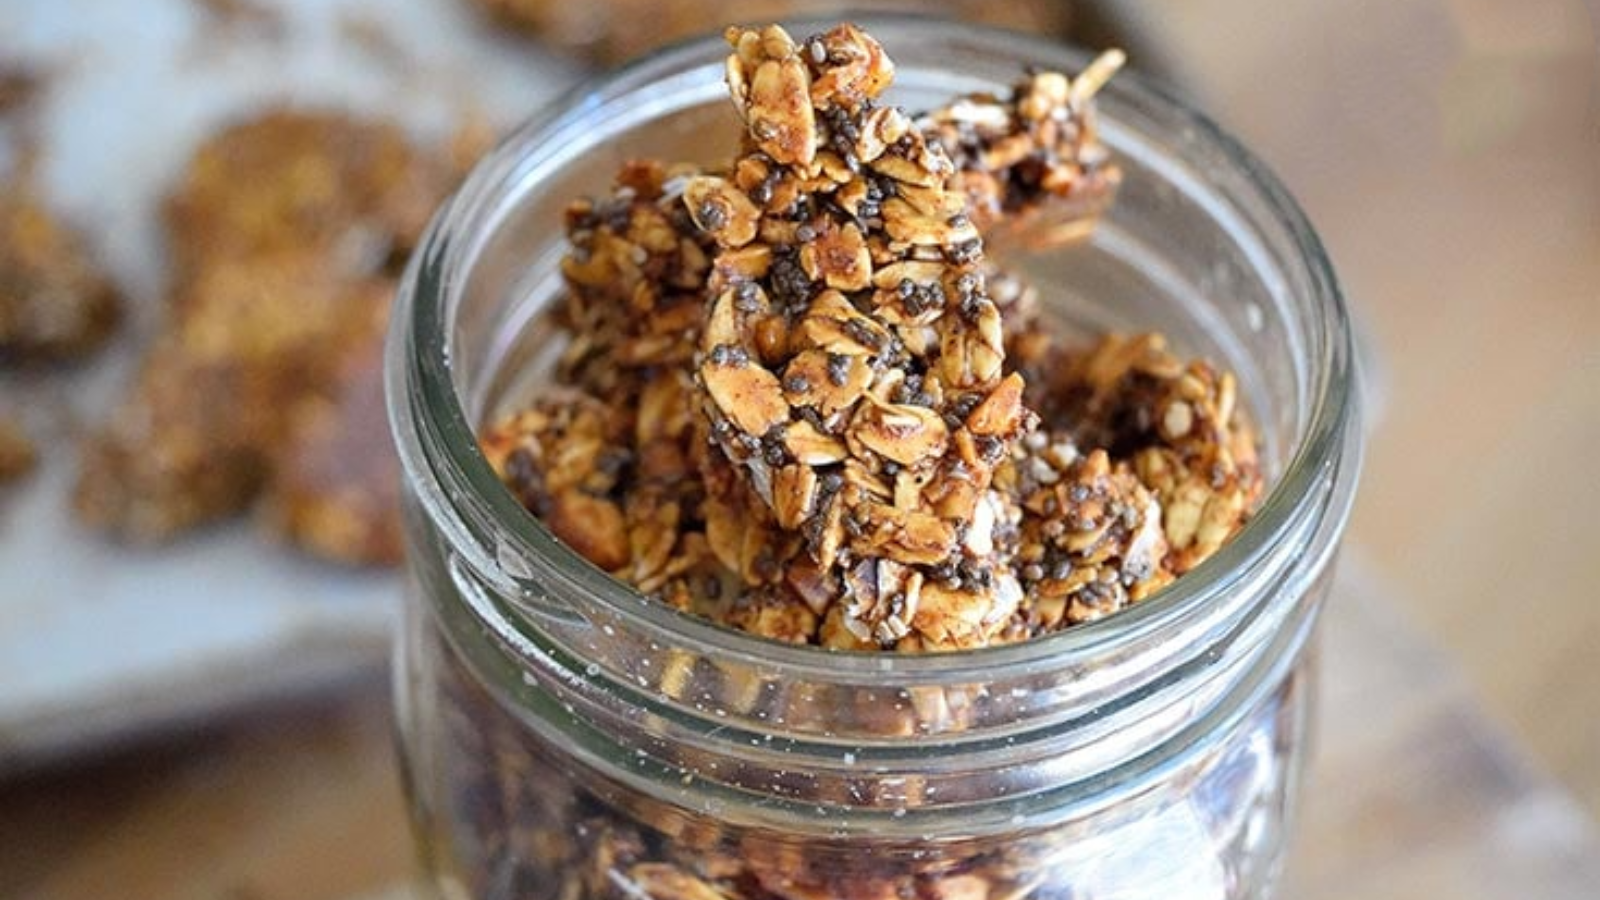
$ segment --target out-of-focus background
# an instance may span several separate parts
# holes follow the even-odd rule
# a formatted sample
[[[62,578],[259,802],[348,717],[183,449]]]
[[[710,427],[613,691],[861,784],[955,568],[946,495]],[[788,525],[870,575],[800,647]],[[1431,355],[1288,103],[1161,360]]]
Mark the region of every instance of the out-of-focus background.
[[[346,898],[382,892],[404,879],[409,856],[388,732],[383,649],[398,590],[390,467],[373,375],[387,294],[425,216],[493,137],[584,76],[676,35],[719,25],[735,5],[635,0],[151,0],[0,1],[0,478],[0,585],[0,897]],[[1100,3],[916,4],[1131,51],[1133,66],[1166,81],[1244,139],[1301,199],[1328,246],[1370,345],[1373,416],[1366,471],[1347,545],[1347,588],[1365,618],[1332,634],[1324,653],[1351,652],[1351,633],[1409,656],[1363,685],[1370,703],[1448,682],[1396,735],[1360,720],[1360,699],[1333,702],[1327,756],[1307,801],[1310,841],[1290,867],[1297,895],[1332,896],[1360,872],[1383,871],[1359,896],[1532,896],[1600,869],[1586,817],[1600,815],[1600,553],[1600,476],[1600,53],[1593,11],[1577,0],[1277,0],[1122,0]],[[1458,884],[1468,853],[1536,861],[1510,892]],[[825,4],[768,0],[735,6],[753,22]],[[261,301],[282,295],[327,300],[277,317]],[[1317,788],[1337,775],[1358,799],[1319,805]],[[1533,811],[1479,830],[1501,806]]]

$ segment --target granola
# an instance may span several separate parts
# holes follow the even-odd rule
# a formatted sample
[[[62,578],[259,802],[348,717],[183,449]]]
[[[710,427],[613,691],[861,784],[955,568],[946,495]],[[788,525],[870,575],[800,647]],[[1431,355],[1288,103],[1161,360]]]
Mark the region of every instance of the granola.
[[[1099,137],[1094,95],[1126,61],[1121,51],[1113,49],[1098,56],[1075,78],[1056,72],[1034,72],[1015,85],[1008,99],[981,93],[962,97],[919,118],[918,126],[944,149],[957,168],[956,183],[966,193],[968,210],[978,227],[987,230],[1002,227],[1025,236],[1030,243],[1058,242],[1084,234],[1113,196],[1122,174]]]
[[[241,511],[264,496],[263,517],[268,526],[311,552],[348,563],[393,562],[399,554],[397,468],[386,434],[379,367],[383,328],[399,265],[414,246],[427,219],[456,177],[451,165],[415,149],[394,126],[327,113],[275,110],[225,128],[199,147],[165,207],[173,267],[166,327],[148,349],[130,389],[85,441],[73,502],[82,519],[126,541],[157,542]]]
[[[366,321],[357,321],[332,352],[322,379],[300,394],[288,410],[281,439],[269,447],[268,474],[262,497],[263,517],[271,529],[319,557],[356,565],[394,565],[402,559],[403,537],[398,511],[400,506],[400,464],[395,454],[382,451],[388,426],[383,383],[384,336],[395,285],[389,279],[375,278],[358,285],[348,303],[365,310]]]
[[[291,251],[216,263],[195,274],[172,304],[184,314],[151,345],[131,387],[99,429],[86,439],[73,501],[84,520],[126,540],[143,543],[163,541],[194,526],[245,509],[267,481],[270,449],[282,441],[292,403],[326,378],[347,316],[357,308],[363,289],[351,287],[318,253]]]
[[[964,97],[916,119],[876,101],[894,73],[879,44],[848,24],[798,43],[780,28],[730,30],[727,82],[746,130],[736,157],[711,168],[630,162],[606,197],[576,202],[567,213],[566,293],[554,316],[567,341],[548,388],[489,424],[479,438],[485,456],[518,501],[580,555],[654,599],[767,639],[839,650],[925,652],[1029,640],[1103,618],[1148,598],[1210,556],[1246,521],[1263,488],[1254,435],[1230,372],[1175,356],[1159,334],[1105,335],[1085,345],[1068,342],[1041,312],[1036,290],[986,257],[984,239],[1002,227],[1042,233],[1052,242],[1084,234],[1113,195],[1121,174],[1096,137],[1092,96],[1121,60],[1111,53],[1076,77],[1032,72],[1008,98]],[[560,898],[970,900],[1074,895],[1052,881],[1060,831],[1009,836],[1002,845],[806,841],[726,824],[577,778],[569,790],[534,794],[533,770],[559,764],[562,753],[500,706],[443,650],[448,734],[465,752],[448,755],[462,807],[451,824],[482,848],[463,875],[473,896],[518,897],[533,887]],[[782,696],[727,678],[716,663],[679,650],[645,688],[701,706],[788,715],[826,698]],[[884,737],[960,729],[977,696],[929,685],[898,701],[838,713]],[[900,803],[926,787],[908,780],[895,786]]]
[[[80,238],[47,209],[27,184],[0,184],[0,360],[40,361],[78,359],[102,346],[120,320],[122,303],[118,290],[92,260]]]
[[[585,4],[558,0],[469,0],[494,21],[565,49],[579,51],[605,62],[619,62],[665,44],[702,32],[709,23],[726,14],[725,7],[714,0],[594,0]],[[1009,27],[1033,33],[1063,34],[1072,20],[1071,5],[1048,0],[1010,0],[1000,4],[985,0],[872,0],[866,4],[827,0],[749,0],[740,4],[738,14],[748,21],[777,21],[851,9],[926,15],[930,13]],[[647,20],[650,27],[638,27]]]
[[[1006,98],[965,96],[917,118],[876,102],[894,68],[876,41],[846,24],[798,43],[780,28],[729,30],[728,86],[746,129],[740,155],[712,169],[640,161],[624,166],[609,197],[575,202],[567,214],[566,296],[555,317],[569,339],[554,376],[558,387],[490,425],[481,439],[490,463],[529,509],[586,558],[649,595],[765,638],[842,649],[917,652],[1024,640],[1108,615],[1153,593],[1215,551],[1246,519],[1262,488],[1251,427],[1237,408],[1233,375],[1173,357],[1160,335],[1108,336],[1091,347],[1064,349],[1039,314],[1035,290],[986,259],[982,233],[1005,223],[1081,235],[1112,196],[1121,174],[1096,135],[1093,95],[1122,62],[1112,51],[1077,76],[1033,72]]]

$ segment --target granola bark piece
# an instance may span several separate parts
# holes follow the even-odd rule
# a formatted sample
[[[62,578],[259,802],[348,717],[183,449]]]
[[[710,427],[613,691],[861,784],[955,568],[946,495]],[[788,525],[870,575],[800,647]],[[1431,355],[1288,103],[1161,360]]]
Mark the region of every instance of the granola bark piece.
[[[1081,455],[1068,434],[1040,430],[1022,441],[1002,479],[1020,498],[1022,513],[1016,566],[1026,596],[1015,619],[1016,638],[1029,638],[1104,617],[1152,594],[1174,578],[1168,564],[1169,548],[1162,527],[1162,508],[1154,493],[1143,485],[1128,462],[1113,463],[1102,448]]]
[[[1074,78],[1055,71],[1034,72],[1016,84],[1008,98],[979,94],[965,96],[920,117],[917,123],[931,142],[939,144],[956,166],[955,186],[967,196],[969,214],[981,229],[1003,228],[1009,234],[1023,235],[1031,245],[1055,243],[1085,234],[1113,197],[1122,173],[1099,137],[1094,95],[1126,61],[1120,49],[1104,52]]]
[[[563,48],[580,51],[603,62],[612,63],[630,59],[656,47],[700,33],[727,10],[714,0],[602,0],[581,4],[551,0],[469,0],[498,23]],[[1033,33],[1064,34],[1071,19],[1071,6],[1050,0],[1010,0],[1006,4],[979,0],[880,0],[872,5],[875,10],[926,15],[930,12],[1019,29]],[[841,4],[814,0],[752,0],[740,4],[739,15],[747,21],[775,21],[814,15],[840,8]],[[645,20],[650,27],[638,27]]]
[[[1063,355],[1044,410],[1047,421],[1072,428],[1081,446],[1105,447],[1114,459],[1127,461],[1140,480],[1160,501],[1169,550],[1168,565],[1174,575],[1182,575],[1216,552],[1248,519],[1264,488],[1255,430],[1239,403],[1236,376],[1201,359],[1184,361],[1171,352],[1163,335],[1150,333],[1131,336],[1108,334],[1088,350]]]
[[[203,143],[191,158],[181,182],[167,200],[164,213],[177,281],[219,259],[314,247],[356,278],[396,268],[416,243],[434,209],[453,184],[449,167],[416,150],[396,125],[329,112],[278,109],[230,125]]]
[[[488,461],[525,507],[542,519],[561,540],[602,569],[615,572],[626,567],[631,557],[619,487],[625,468],[631,464],[624,416],[608,403],[577,392],[563,391],[547,394],[533,406],[497,424],[480,441]]]
[[[54,216],[25,184],[0,185],[0,361],[50,361],[82,358],[105,343],[120,319],[122,302],[117,289],[92,259],[80,237]]]
[[[190,280],[177,304],[186,314],[150,347],[130,390],[113,409],[107,421],[87,438],[73,500],[78,512],[88,522],[126,540],[143,543],[164,541],[191,527],[238,512],[254,500],[268,477],[270,450],[284,440],[293,401],[323,382],[350,316],[361,311],[360,296],[376,287],[350,283],[317,253],[298,251],[244,258],[210,265]]]
[[[7,483],[18,479],[30,472],[37,463],[37,451],[33,442],[19,423],[8,417],[0,416],[0,484]]]
[[[84,520],[126,539],[149,543],[242,511],[271,487],[265,518],[303,548],[343,562],[389,561],[398,556],[396,476],[378,399],[378,349],[396,268],[456,176],[447,162],[418,150],[391,124],[330,113],[279,109],[228,126],[200,145],[165,206],[173,269],[166,327],[150,347],[127,395],[85,442],[74,503]]]
[[[656,371],[689,370],[705,308],[704,288],[709,274],[711,241],[694,226],[680,200],[685,184],[700,171],[688,166],[669,167],[653,161],[633,161],[623,165],[609,196],[576,201],[565,212],[565,226],[570,248],[561,265],[568,291],[555,319],[571,338],[559,363],[558,379],[630,408]]]
[[[263,517],[268,527],[314,555],[351,565],[394,565],[402,559],[403,541],[400,518],[400,465],[389,438],[383,379],[384,334],[395,286],[389,280],[375,280],[361,288],[351,302],[365,309],[365,321],[356,323],[331,352],[334,357],[325,382],[315,385],[292,405],[281,439],[270,447],[270,475],[263,497]]]
[[[999,311],[985,289],[982,242],[950,180],[955,170],[941,149],[926,142],[903,111],[875,104],[894,72],[881,46],[853,26],[843,25],[798,45],[780,28],[729,31],[728,86],[746,126],[745,149],[727,177],[698,176],[683,191],[689,214],[718,245],[707,290],[712,302],[703,327],[697,373],[714,442],[778,527],[751,531],[804,537],[804,559],[840,581],[844,625],[859,638],[890,646],[915,631],[932,644],[971,646],[1004,623],[1021,592],[993,549],[992,523],[1007,501],[989,490],[993,471],[1033,417],[1022,404],[1022,379],[1003,373],[1004,343]],[[780,582],[781,567],[800,561],[775,545],[765,552],[777,569],[755,573],[762,584]],[[930,581],[929,595],[943,599],[918,616],[918,597]],[[724,498],[738,518],[761,522],[730,499]],[[727,482],[711,470],[707,483]]]

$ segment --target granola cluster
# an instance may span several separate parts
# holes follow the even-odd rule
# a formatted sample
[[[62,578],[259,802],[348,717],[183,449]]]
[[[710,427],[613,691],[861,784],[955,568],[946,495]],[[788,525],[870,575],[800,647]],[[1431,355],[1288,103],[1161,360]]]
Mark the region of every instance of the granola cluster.
[[[121,318],[121,299],[114,285],[92,260],[81,239],[46,208],[29,184],[0,181],[0,362],[33,362],[80,359],[102,346]]]
[[[38,183],[39,144],[36,99],[47,84],[40,73],[0,62],[0,159],[9,159],[9,165],[0,174],[0,365],[51,363],[81,360],[105,344],[121,318],[122,296],[89,250],[83,237],[48,207]]]
[[[446,164],[420,152],[392,125],[321,113],[279,110],[227,127],[199,148],[165,209],[173,281],[164,329],[148,349],[129,390],[85,443],[73,501],[83,520],[136,543],[162,541],[262,501],[263,517],[274,530],[318,555],[353,563],[393,563],[402,551],[397,512],[398,464],[386,448],[379,348],[398,269],[454,177]]]
[[[1032,72],[1006,97],[966,96],[916,118],[876,100],[893,79],[893,66],[876,40],[847,24],[797,43],[782,28],[730,29],[727,84],[745,128],[739,154],[711,170],[641,161],[624,167],[609,197],[575,202],[567,214],[566,298],[555,319],[570,339],[548,392],[489,426],[480,439],[488,459],[524,505],[587,559],[665,603],[768,638],[840,649],[945,650],[1023,640],[1108,615],[1153,593],[1212,553],[1242,525],[1262,487],[1251,430],[1237,406],[1233,375],[1173,356],[1159,335],[1107,336],[1088,348],[1063,343],[1038,315],[1035,291],[985,257],[984,234],[1008,222],[1084,231],[1113,193],[1121,174],[1097,137],[1092,96],[1122,61],[1109,52],[1076,77]]]

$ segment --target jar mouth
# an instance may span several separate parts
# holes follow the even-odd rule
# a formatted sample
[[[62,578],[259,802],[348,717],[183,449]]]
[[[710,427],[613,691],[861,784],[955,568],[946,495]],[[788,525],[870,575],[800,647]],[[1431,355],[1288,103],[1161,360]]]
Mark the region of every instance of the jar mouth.
[[[1269,555],[1312,515],[1338,532],[1350,507],[1359,459],[1348,438],[1356,418],[1351,330],[1342,292],[1322,244],[1300,208],[1268,168],[1210,119],[1135,72],[1121,72],[1099,94],[1103,130],[1114,133],[1121,110],[1149,110],[1213,148],[1231,181],[1247,187],[1246,210],[1230,211],[1276,231],[1291,253],[1278,263],[1297,268],[1296,279],[1313,302],[1304,344],[1311,380],[1300,392],[1310,403],[1279,474],[1250,521],[1215,554],[1157,594],[1111,616],[1026,642],[925,655],[837,651],[787,644],[737,631],[648,600],[562,544],[504,488],[481,453],[452,369],[452,298],[464,280],[464,268],[498,225],[494,192],[539,167],[619,85],[719,76],[726,44],[716,35],[675,45],[568,93],[508,138],[478,166],[457,195],[436,215],[408,270],[395,310],[385,372],[391,421],[411,491],[459,560],[490,589],[508,597],[580,594],[603,615],[669,646],[784,672],[797,679],[848,680],[907,686],[996,678],[1087,661],[1179,626],[1270,564]],[[962,23],[962,41],[1075,70],[1087,63],[1087,55],[1041,38]],[[877,26],[911,39],[952,25],[923,18],[872,16],[859,20],[869,32]],[[797,23],[797,30],[826,28],[821,21]]]

